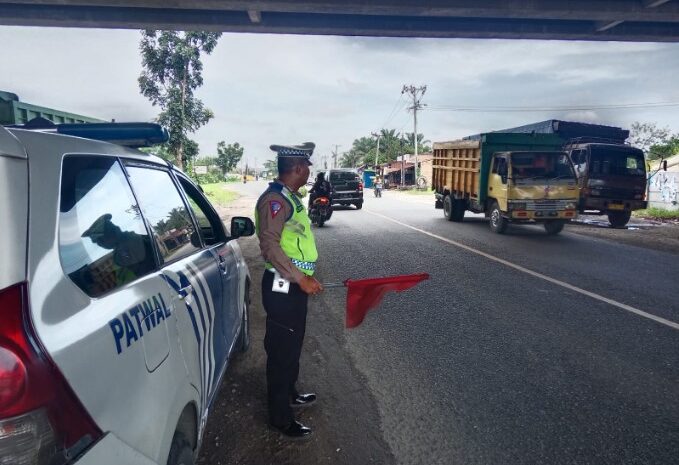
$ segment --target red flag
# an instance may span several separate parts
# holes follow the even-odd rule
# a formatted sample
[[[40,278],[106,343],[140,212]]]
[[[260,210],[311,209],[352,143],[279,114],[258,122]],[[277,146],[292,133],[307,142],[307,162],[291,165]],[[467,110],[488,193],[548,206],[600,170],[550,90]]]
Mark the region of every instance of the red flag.
[[[364,319],[368,311],[378,306],[385,294],[389,291],[395,291],[399,292],[410,288],[422,281],[429,279],[429,274],[425,273],[420,274],[402,275],[389,277],[354,280],[348,279],[344,283],[348,289],[346,305],[346,328],[353,328],[359,326]]]

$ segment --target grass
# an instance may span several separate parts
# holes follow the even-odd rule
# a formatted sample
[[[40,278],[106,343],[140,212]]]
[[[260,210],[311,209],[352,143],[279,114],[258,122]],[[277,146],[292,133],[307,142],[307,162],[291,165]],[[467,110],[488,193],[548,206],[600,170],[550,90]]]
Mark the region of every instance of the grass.
[[[218,206],[226,206],[233,201],[237,199],[240,195],[237,193],[226,189],[226,183],[213,183],[211,184],[205,184],[201,185],[205,193],[212,203]]]
[[[633,214],[636,217],[650,218],[657,219],[679,219],[679,210],[675,210],[673,211],[660,208],[647,208],[649,209],[634,211]]]

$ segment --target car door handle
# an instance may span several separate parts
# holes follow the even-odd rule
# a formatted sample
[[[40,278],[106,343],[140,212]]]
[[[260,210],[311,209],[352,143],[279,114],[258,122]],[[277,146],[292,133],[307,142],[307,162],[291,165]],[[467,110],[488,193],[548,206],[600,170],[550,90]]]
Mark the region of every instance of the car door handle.
[[[224,258],[220,254],[219,256],[219,268],[222,275],[227,276],[229,273],[228,266],[227,268],[227,263]]]
[[[189,295],[193,293],[193,286],[189,284],[189,285],[179,289],[178,294],[178,299],[183,300],[185,300]]]

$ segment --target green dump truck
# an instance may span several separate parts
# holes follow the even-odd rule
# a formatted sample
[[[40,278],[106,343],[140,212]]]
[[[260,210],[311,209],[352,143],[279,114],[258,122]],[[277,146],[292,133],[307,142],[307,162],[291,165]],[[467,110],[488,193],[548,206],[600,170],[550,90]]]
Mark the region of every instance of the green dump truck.
[[[483,213],[490,218],[490,228],[497,233],[504,233],[509,223],[542,223],[548,234],[558,234],[567,222],[577,216],[578,189],[573,166],[566,153],[561,150],[563,140],[552,134],[524,134],[488,133],[461,140],[434,143],[433,176],[432,184],[435,191],[435,207],[443,209],[445,217],[450,221],[459,222],[463,220],[465,212]]]

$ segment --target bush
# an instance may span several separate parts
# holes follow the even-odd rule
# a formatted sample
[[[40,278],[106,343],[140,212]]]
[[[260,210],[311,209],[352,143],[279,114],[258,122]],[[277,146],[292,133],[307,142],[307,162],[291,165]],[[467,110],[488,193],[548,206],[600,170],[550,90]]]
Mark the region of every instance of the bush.
[[[210,168],[207,174],[201,174],[196,176],[199,183],[202,184],[209,184],[222,182],[226,181],[223,175],[219,169]]]

